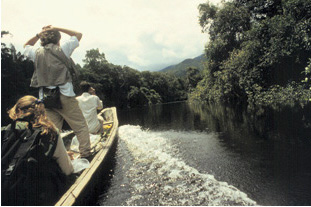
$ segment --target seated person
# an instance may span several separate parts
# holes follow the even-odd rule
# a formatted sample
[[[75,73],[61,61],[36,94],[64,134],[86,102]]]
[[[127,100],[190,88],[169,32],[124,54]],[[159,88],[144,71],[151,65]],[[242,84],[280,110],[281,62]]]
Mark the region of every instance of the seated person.
[[[18,100],[14,107],[9,110],[9,115],[12,120],[15,120],[21,118],[29,117],[33,127],[41,127],[43,131],[42,137],[50,140],[57,139],[55,152],[54,152],[53,156],[58,164],[60,168],[65,175],[70,175],[74,170],[71,162],[66,150],[62,139],[58,130],[52,122],[47,118],[45,108],[43,103],[39,101],[36,97],[28,95],[23,97]]]
[[[89,132],[93,134],[102,133],[103,131],[103,119],[102,117],[97,115],[97,110],[101,110],[103,107],[102,101],[99,98],[95,93],[95,89],[88,82],[84,81],[80,84],[81,89],[83,93],[81,96],[76,97],[79,103],[79,106],[84,116],[88,126],[89,130]]]
[[[27,163],[18,161],[16,164],[16,174],[13,174],[12,180],[7,177],[2,177],[2,179],[6,179],[5,191],[2,192],[2,204],[19,206],[20,205],[50,205],[55,203],[65,188],[67,177],[64,175],[69,175],[73,173],[74,169],[66,150],[62,139],[56,126],[47,118],[44,104],[34,96],[27,95],[19,99],[15,105],[8,111],[9,117],[13,120],[25,120],[24,127],[41,130],[38,135],[38,141],[33,142],[31,148],[28,148],[29,151],[24,153],[31,153],[32,159],[29,159]],[[10,187],[9,185],[16,175],[21,177]],[[29,166],[36,166],[32,163],[39,163],[41,169],[32,168]],[[25,149],[25,145],[21,148],[18,148],[17,152],[21,153]],[[52,157],[48,158],[49,154]],[[20,169],[26,169],[24,171]]]

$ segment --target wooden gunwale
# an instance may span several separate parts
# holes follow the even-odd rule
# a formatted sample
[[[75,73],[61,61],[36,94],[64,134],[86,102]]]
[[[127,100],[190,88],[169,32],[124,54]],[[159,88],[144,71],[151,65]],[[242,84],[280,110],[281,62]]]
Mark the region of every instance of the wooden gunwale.
[[[101,110],[100,114],[104,113],[109,110],[112,110],[113,116],[113,120],[112,122],[104,123],[104,125],[113,123],[113,125],[109,136],[103,145],[103,148],[99,151],[97,153],[91,162],[89,168],[85,169],[75,182],[59,200],[55,205],[56,206],[70,206],[74,204],[79,197],[86,186],[92,178],[92,177],[101,164],[107,159],[107,155],[116,138],[117,134],[118,126],[118,121],[117,117],[116,108],[114,107],[110,107],[112,108],[108,108]]]

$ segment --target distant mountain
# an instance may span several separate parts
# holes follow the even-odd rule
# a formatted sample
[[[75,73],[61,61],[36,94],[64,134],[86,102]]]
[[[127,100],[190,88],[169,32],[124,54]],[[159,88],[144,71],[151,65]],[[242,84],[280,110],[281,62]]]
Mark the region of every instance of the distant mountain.
[[[201,55],[192,59],[186,59],[180,63],[175,65],[172,65],[158,71],[159,72],[167,72],[173,74],[178,77],[181,77],[186,75],[186,69],[190,67],[194,67],[200,70],[203,70],[203,63],[205,60],[204,54]]]

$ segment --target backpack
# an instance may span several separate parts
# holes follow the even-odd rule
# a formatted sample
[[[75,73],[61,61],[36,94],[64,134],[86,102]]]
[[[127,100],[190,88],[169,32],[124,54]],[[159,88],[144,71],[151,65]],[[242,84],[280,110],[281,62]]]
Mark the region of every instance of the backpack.
[[[16,206],[25,205],[54,205],[59,197],[65,190],[66,177],[63,173],[53,157],[57,143],[57,139],[51,142],[48,135],[41,135],[42,130],[39,128],[34,129],[25,125],[26,123],[16,122],[21,120],[15,120],[3,130],[1,130],[2,139],[1,142],[1,195],[2,201],[1,205],[12,205]],[[31,127],[31,123],[27,124]]]

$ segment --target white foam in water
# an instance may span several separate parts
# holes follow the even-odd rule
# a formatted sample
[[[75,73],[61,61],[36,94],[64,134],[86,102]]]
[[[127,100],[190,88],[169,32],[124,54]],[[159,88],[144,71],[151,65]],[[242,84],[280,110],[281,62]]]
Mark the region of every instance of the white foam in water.
[[[125,142],[129,150],[135,159],[134,163],[127,173],[131,181],[132,195],[126,202],[127,205],[164,205],[168,206],[173,205],[210,205],[214,206],[239,205],[256,205],[256,202],[250,199],[247,195],[236,188],[224,182],[220,182],[215,179],[213,175],[201,173],[197,170],[189,166],[174,153],[176,151],[173,147],[161,132],[144,131],[138,126],[124,125],[119,128],[119,136],[121,140]]]

